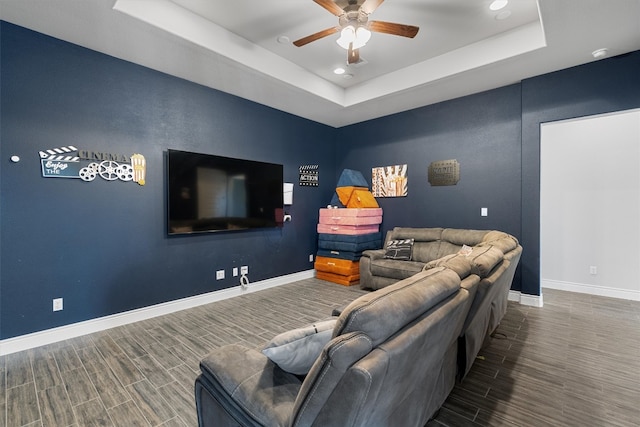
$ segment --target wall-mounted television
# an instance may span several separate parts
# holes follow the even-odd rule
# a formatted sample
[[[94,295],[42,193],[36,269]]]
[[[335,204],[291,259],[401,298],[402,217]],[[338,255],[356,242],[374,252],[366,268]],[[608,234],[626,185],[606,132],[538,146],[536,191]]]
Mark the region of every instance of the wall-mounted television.
[[[167,212],[168,234],[173,235],[277,227],[282,225],[283,205],[283,165],[277,164],[169,149],[167,153]]]

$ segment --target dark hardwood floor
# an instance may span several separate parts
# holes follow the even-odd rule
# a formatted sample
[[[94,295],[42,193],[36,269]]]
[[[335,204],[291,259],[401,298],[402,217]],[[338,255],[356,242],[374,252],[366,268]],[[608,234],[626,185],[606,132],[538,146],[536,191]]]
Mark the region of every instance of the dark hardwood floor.
[[[435,421],[428,423],[429,427],[452,426],[640,426],[640,302],[545,289],[543,293],[544,308],[529,307],[511,303],[494,339],[489,347],[482,351],[465,380],[456,386]]]
[[[278,287],[10,355],[0,356],[0,426],[197,426],[193,389],[200,359],[214,348],[230,343],[239,343],[258,348],[276,334],[328,316],[334,307],[342,306],[364,292],[355,287],[347,287],[311,279]],[[640,302],[622,300],[551,290],[544,290],[544,308],[527,307],[510,302],[508,312],[490,346],[484,350],[463,382],[458,384],[436,417],[427,426],[640,426]]]

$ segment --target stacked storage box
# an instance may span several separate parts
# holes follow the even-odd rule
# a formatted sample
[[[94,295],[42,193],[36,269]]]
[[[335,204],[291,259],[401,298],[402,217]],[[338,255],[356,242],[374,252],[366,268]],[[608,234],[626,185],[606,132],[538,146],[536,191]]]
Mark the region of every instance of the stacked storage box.
[[[377,249],[381,247],[381,235],[379,228],[382,221],[382,208],[324,208],[320,210],[317,230],[319,234],[318,241],[318,251],[315,264],[317,278],[348,286],[359,283],[359,260],[364,250],[371,249]]]

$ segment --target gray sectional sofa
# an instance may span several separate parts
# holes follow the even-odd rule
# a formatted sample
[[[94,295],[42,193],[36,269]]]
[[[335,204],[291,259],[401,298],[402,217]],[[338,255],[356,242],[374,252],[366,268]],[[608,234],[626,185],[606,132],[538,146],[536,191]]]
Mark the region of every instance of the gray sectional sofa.
[[[263,352],[237,345],[229,345],[216,350],[201,361],[201,373],[194,386],[199,426],[423,426],[445,401],[456,382],[465,376],[479,351],[506,312],[507,296],[522,249],[514,237],[502,232],[473,230],[397,228],[388,232],[386,240],[413,240],[411,260],[385,259],[385,251],[366,251],[360,262],[362,286],[374,291],[359,297],[339,312],[338,316],[275,337]]]
[[[360,286],[365,289],[380,289],[422,271],[438,266],[445,266],[464,275],[468,268],[481,279],[471,308],[468,314],[460,337],[459,362],[461,379],[465,376],[482,347],[486,344],[502,319],[507,309],[508,295],[522,251],[522,247],[514,236],[500,231],[438,228],[419,228],[397,227],[387,232],[384,245],[393,240],[413,240],[411,260],[399,260],[385,257],[385,249],[364,251],[360,263]]]
[[[199,426],[423,426],[442,404],[454,386],[457,369],[457,342],[480,280],[477,275],[469,274],[462,281],[457,273],[447,267],[435,267],[377,291],[362,295],[346,307],[336,319],[328,341],[313,361],[307,375],[295,375],[286,371],[259,351],[236,345],[224,346],[201,361],[201,375],[196,379],[195,394]]]

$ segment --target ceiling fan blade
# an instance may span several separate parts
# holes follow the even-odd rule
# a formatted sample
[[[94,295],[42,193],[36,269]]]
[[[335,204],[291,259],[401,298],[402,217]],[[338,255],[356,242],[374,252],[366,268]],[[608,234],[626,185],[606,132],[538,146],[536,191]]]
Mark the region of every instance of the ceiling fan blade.
[[[336,16],[340,16],[345,13],[343,9],[338,6],[333,0],[312,0],[316,3],[328,11]]]
[[[353,64],[358,63],[360,59],[359,54],[359,49],[352,49],[353,43],[350,43],[348,51],[348,55],[347,62],[349,64]]]
[[[362,11],[367,14],[370,14],[374,11],[382,4],[384,0],[365,0],[360,9]]]
[[[393,23],[381,21],[369,21],[369,30],[373,32],[383,33],[400,36],[411,38],[415,37],[419,30],[419,27],[409,25]]]
[[[341,29],[338,27],[333,27],[326,29],[310,35],[302,38],[293,42],[294,46],[300,47],[317,40],[330,35],[336,33]]]

